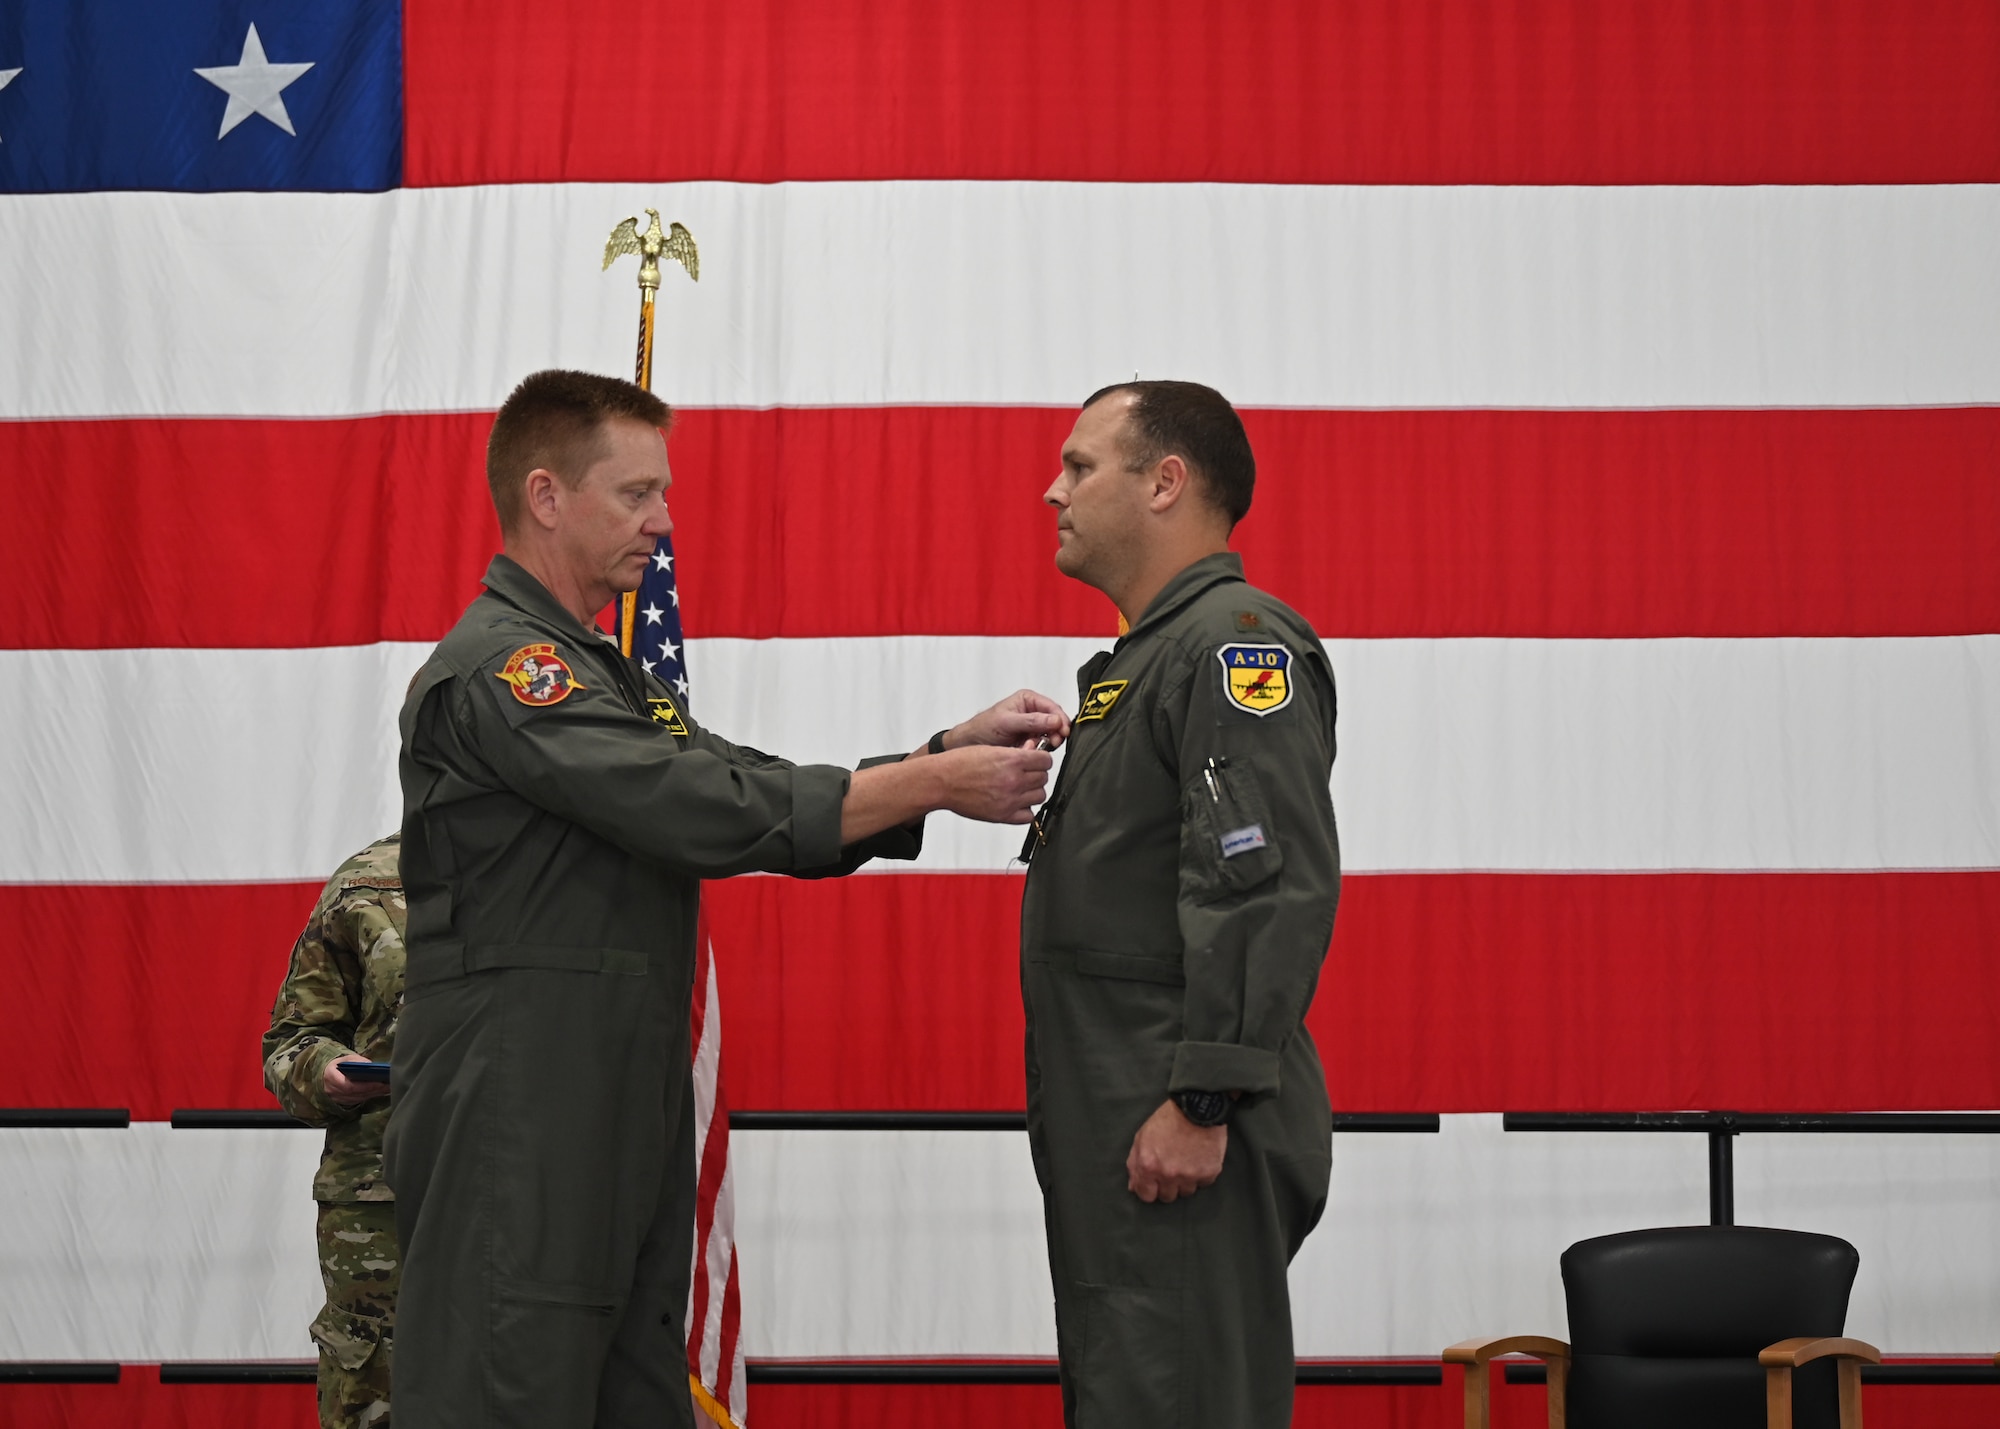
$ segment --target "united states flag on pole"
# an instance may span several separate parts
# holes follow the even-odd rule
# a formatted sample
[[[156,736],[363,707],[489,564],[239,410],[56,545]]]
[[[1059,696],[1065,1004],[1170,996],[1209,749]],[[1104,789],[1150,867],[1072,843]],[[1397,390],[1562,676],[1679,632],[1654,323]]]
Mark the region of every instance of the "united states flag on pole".
[[[722,1083],[722,1022],[708,921],[704,913],[698,925],[691,1036],[696,1132],[697,1196],[687,1342],[690,1381],[697,1402],[718,1424],[739,1429],[747,1422],[747,1390],[741,1329],[741,1290],[736,1257],[734,1187],[729,1160],[729,1116]],[[662,537],[637,592],[614,606],[616,632],[622,651],[686,701],[690,694],[672,537]]]
[[[1250,574],[1314,622],[1341,679],[1342,911],[1310,1020],[1339,1109],[1445,1112],[1440,1136],[1342,1140],[1346,1175],[1293,1275],[1302,1354],[1421,1356],[1474,1333],[1560,1324],[1559,1249],[1583,1234],[1705,1218],[1701,1153],[1673,1138],[1502,1136],[1511,1110],[1994,1108],[2000,1087],[2000,18],[1993,0],[1538,1],[696,0],[340,0],[14,1],[0,6],[0,453],[14,538],[0,567],[0,1006],[10,1011],[0,1107],[129,1107],[130,1131],[25,1133],[0,1156],[0,1360],[296,1358],[318,1295],[302,1230],[306,1142],[168,1131],[175,1107],[264,1107],[256,1044],[286,949],[329,870],[397,821],[394,714],[410,674],[468,600],[498,539],[479,471],[490,414],[521,375],[549,365],[624,371],[631,290],[599,271],[607,223],[655,205],[700,235],[704,280],[676,288],[653,385],[676,406],[674,507],[704,723],[788,758],[835,761],[902,747],[1025,683],[1059,694],[1106,635],[1103,599],[1055,575],[1043,490],[1082,396],[1134,372],[1209,381],[1240,405],[1260,462],[1255,508],[1237,535]],[[933,818],[920,864],[840,880],[734,879],[705,890],[736,1105],[776,1111],[1021,1109],[1017,839]],[[725,1161],[744,1244],[739,1347],[755,1358],[1052,1354],[1037,1194],[1018,1139],[964,1132],[742,1133]],[[1770,1139],[1739,1151],[1741,1218],[1840,1231],[1862,1248],[1855,1331],[1894,1350],[1974,1351],[2000,1342],[1990,1288],[1994,1138]],[[697,1276],[705,1377],[738,1404],[727,1272]],[[835,1392],[771,1383],[762,1405]],[[855,1418],[905,1413],[854,1389]],[[720,1200],[699,1253],[729,1242]]]

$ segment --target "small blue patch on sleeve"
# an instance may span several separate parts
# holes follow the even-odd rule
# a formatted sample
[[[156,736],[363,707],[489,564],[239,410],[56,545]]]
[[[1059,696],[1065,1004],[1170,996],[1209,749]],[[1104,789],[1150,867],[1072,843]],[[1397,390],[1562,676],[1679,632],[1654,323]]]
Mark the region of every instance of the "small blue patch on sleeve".
[[[1226,832],[1221,837],[1221,848],[1225,859],[1266,847],[1267,841],[1260,824],[1254,824]]]

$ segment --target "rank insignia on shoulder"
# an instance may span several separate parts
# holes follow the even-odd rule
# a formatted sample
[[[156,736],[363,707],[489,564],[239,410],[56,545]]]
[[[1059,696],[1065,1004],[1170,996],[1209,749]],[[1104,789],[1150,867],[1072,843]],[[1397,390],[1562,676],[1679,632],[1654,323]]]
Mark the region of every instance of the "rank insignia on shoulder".
[[[572,691],[587,688],[576,681],[568,665],[557,653],[554,644],[540,643],[525,646],[513,653],[496,677],[508,685],[517,701],[530,706],[547,706],[556,704],[567,698]]]
[[[1286,706],[1291,696],[1288,674],[1293,655],[1286,646],[1274,643],[1233,643],[1222,646],[1217,652],[1225,677],[1225,692],[1231,704],[1259,716],[1268,715]]]
[[[1237,611],[1234,616],[1235,627],[1240,631],[1258,631],[1262,629],[1262,623],[1260,615],[1253,611]]]
[[[681,736],[687,736],[689,731],[681,715],[671,699],[664,697],[646,697],[653,722],[665,727],[670,733]]]
[[[1109,715],[1130,682],[1122,679],[1094,684],[1087,691],[1075,719],[1075,723],[1104,719]]]

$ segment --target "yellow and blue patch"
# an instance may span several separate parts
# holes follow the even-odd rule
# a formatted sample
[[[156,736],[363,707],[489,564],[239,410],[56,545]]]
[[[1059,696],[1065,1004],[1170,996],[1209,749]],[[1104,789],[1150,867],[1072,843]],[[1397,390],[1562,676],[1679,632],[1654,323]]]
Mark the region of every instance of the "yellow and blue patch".
[[[1233,706],[1264,717],[1285,707],[1292,696],[1288,672],[1294,656],[1285,645],[1273,643],[1232,643],[1220,647],[1216,654],[1224,669],[1226,698]]]

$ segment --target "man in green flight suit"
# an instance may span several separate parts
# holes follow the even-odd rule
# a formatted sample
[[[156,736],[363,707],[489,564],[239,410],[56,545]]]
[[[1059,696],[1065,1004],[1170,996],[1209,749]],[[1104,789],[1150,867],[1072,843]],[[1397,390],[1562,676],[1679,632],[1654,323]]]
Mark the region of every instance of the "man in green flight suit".
[[[1291,1417],[1294,1369],[1287,1267],[1324,1208],[1330,1176],[1330,1103],[1315,1047],[1303,1024],[1333,929],[1340,869],[1329,781],[1335,750],[1335,690],[1328,657],[1303,617],[1247,582],[1227,539],[1250,505],[1255,461],[1238,415],[1216,391],[1188,382],[1134,382],[1103,390],[1084,404],[1045,499],[1057,510],[1059,570],[1110,595],[1130,631],[1083,668],[1069,751],[1055,789],[1027,839],[1022,948],[1030,1141],[1045,1203],[1066,1423],[1073,1429],[1286,1425]]]
[[[696,1186],[689,1038],[699,880],[758,870],[816,877],[850,872],[871,856],[915,856],[924,815],[940,809],[994,822],[1027,824],[1053,761],[1036,744],[1063,738],[1069,723],[1057,703],[1025,690],[906,754],[861,767],[800,766],[727,742],[698,724],[684,702],[590,627],[612,596],[636,588],[668,520],[667,407],[640,387],[612,378],[552,370],[525,379],[495,416],[486,467],[504,542],[478,597],[416,675],[400,719],[409,969],[386,1158],[405,1264],[397,1322],[396,1410],[401,1429],[502,1425],[531,1429],[653,1429],[693,1423],[684,1352]]]
[[[338,1064],[354,1061],[390,1061],[403,996],[405,907],[398,863],[399,835],[391,834],[346,861],[328,882],[295,946],[263,1040],[265,1083],[290,1115],[329,1130],[312,1191],[318,1204],[317,1239],[326,1303],[310,1329],[319,1349],[318,1402],[322,1429],[389,1429],[390,1379],[399,1264],[392,1192],[382,1178],[383,1138],[389,1110],[387,1085],[349,1079]]]

